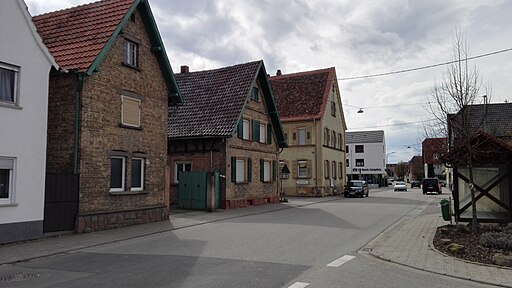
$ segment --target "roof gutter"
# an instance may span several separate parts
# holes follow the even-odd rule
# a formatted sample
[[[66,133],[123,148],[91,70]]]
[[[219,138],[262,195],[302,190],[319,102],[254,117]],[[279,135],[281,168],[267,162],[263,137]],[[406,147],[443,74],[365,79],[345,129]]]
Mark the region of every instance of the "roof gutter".
[[[78,81],[76,90],[75,95],[75,102],[74,125],[74,134],[73,157],[73,174],[78,174],[78,166],[79,159],[78,161],[79,143],[79,126],[80,128],[79,118],[81,106],[81,97],[83,85],[84,77],[84,73],[77,73]]]

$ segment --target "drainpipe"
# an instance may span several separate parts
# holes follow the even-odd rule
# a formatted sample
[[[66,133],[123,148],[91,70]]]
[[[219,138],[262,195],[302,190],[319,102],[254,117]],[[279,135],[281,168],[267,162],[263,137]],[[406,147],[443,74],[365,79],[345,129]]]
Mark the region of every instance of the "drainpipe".
[[[74,127],[74,136],[73,159],[73,174],[78,174],[78,161],[79,139],[79,115],[81,106],[80,103],[83,84],[83,73],[78,73],[78,80],[77,89],[75,95],[75,104]]]
[[[318,191],[317,182],[318,166],[317,159],[318,161],[317,151],[318,139],[317,134],[316,119],[312,119],[314,120],[315,138],[316,139],[314,147],[315,161],[315,169],[314,186],[315,196],[317,196]],[[322,135],[321,133],[320,135]]]

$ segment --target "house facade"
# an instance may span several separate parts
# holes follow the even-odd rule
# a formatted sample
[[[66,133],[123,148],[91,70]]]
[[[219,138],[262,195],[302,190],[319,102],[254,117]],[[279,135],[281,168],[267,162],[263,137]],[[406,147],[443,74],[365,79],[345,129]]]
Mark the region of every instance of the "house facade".
[[[448,152],[440,157],[449,166],[453,168],[453,186],[454,208],[456,221],[467,222],[472,221],[472,209],[470,183],[470,172],[466,161],[471,160],[472,164],[473,186],[475,190],[475,197],[478,222],[512,222],[512,121],[510,117],[512,113],[512,103],[497,103],[494,104],[468,105],[462,110],[448,118],[449,144]]]
[[[387,185],[384,181],[386,170],[386,150],[385,137],[383,129],[376,131],[355,131],[346,133],[346,146],[347,156],[346,160],[347,172],[347,176],[348,180],[366,180],[370,186],[377,187]]]
[[[167,147],[167,106],[181,102],[178,88],[148,2],[139,0],[106,0],[37,16],[33,19],[43,40],[61,68],[60,72],[50,74],[47,159],[47,198],[45,202],[45,231],[74,230],[81,233],[167,219],[168,205],[165,200],[165,175]]]
[[[22,0],[0,1],[0,36],[3,42],[0,46],[0,120],[3,124],[0,129],[0,243],[4,243],[37,238],[43,236],[43,213],[45,178],[45,166],[48,90],[48,79],[51,67],[59,68],[41,40],[32,21],[25,4]]]
[[[431,178],[435,177],[444,180],[448,180],[446,173],[446,168],[444,164],[440,159],[441,155],[447,152],[448,145],[447,138],[426,138],[422,143],[422,158],[424,165],[425,178]]]
[[[280,149],[286,146],[279,116],[269,84],[263,61],[256,61],[212,70],[192,72],[184,65],[176,78],[184,99],[184,105],[169,108],[169,146],[168,165],[170,172],[170,201],[183,208],[206,209],[206,188],[201,186],[193,191],[187,189],[194,183],[205,183],[202,177],[210,173],[218,173],[215,192],[217,199],[216,207],[229,209],[261,204],[278,202],[278,175],[277,166]],[[190,176],[200,178],[186,178]]]
[[[345,163],[345,135],[346,127],[338,84],[337,85],[335,67],[324,69],[283,75],[279,69],[276,75],[270,78],[272,88],[279,110],[284,129],[284,133],[288,146],[280,154],[280,169],[286,165],[290,172],[289,177],[282,180],[285,195],[310,196],[323,196],[339,194],[344,190],[346,170]]]

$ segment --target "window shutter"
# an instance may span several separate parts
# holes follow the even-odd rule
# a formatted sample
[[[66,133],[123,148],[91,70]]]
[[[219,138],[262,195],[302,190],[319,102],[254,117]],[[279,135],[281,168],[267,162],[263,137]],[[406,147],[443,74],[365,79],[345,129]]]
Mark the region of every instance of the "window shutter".
[[[277,165],[275,160],[273,160],[272,163],[272,181],[276,181],[277,170],[277,166],[275,165]]]
[[[231,157],[231,182],[236,182],[236,157]]]
[[[271,124],[267,124],[267,142],[268,144],[272,144],[272,126]]]
[[[238,138],[243,139],[243,120],[242,118],[238,124],[237,129]]]
[[[140,126],[140,102],[139,100],[123,96],[122,102],[123,110],[122,119],[122,123],[127,125],[134,126]]]
[[[260,181],[263,182],[264,182],[264,160],[262,159],[260,159]]]
[[[259,131],[260,129],[259,124],[260,126],[259,121],[255,120],[252,120],[252,129],[253,131],[252,136],[252,140],[258,142],[260,141],[259,137],[260,135]]]
[[[312,177],[312,162],[311,160],[307,160],[307,177],[308,179]]]
[[[250,182],[252,181],[252,160],[253,159],[249,158],[247,160],[247,181]]]
[[[292,170],[291,168],[292,176],[295,180],[296,179],[298,175],[298,165],[297,160],[293,160],[292,163],[292,168],[291,166]]]

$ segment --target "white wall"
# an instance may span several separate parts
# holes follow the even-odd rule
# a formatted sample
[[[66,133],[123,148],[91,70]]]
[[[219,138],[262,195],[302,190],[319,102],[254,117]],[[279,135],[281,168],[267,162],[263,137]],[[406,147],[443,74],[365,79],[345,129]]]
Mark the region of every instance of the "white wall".
[[[14,205],[0,205],[0,224],[43,220],[44,198],[46,144],[48,87],[49,75],[51,62],[43,47],[41,47],[31,28],[32,23],[28,19],[23,2],[15,0],[1,0],[0,5],[0,38],[3,42],[0,46],[0,62],[6,63],[20,67],[18,75],[18,93],[19,105],[15,108],[0,104],[0,156],[16,158]]]
[[[385,174],[385,143],[357,143],[355,144],[345,144],[348,146],[349,150],[346,157],[348,159],[349,165],[347,168],[347,174]],[[364,153],[355,153],[355,145],[364,145]],[[356,167],[356,159],[364,159],[364,167]],[[358,170],[353,170],[353,168]]]

